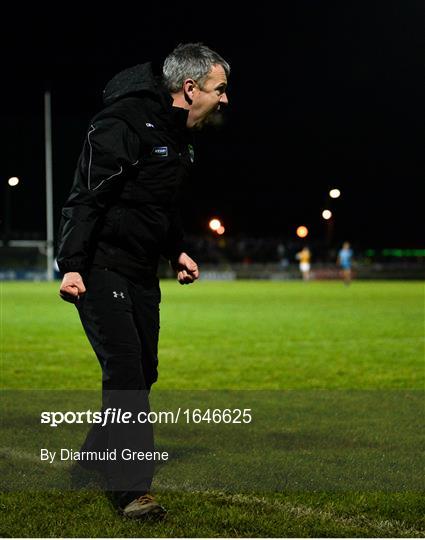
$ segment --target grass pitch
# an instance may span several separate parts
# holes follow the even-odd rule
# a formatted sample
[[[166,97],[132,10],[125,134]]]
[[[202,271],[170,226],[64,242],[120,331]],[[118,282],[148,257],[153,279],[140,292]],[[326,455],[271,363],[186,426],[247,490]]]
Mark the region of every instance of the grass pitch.
[[[311,417],[313,392],[354,392],[377,399],[423,389],[424,377],[423,325],[424,321],[423,284],[415,282],[354,282],[349,288],[338,282],[201,282],[187,288],[168,281],[162,283],[160,357],[160,377],[151,394],[179,391],[234,392],[268,392],[275,397],[286,391],[296,392],[298,406],[288,457],[294,459],[326,440],[326,430],[333,430],[330,419],[321,436]],[[21,491],[2,494],[1,536],[88,536],[92,537],[171,536],[257,536],[422,537],[425,533],[423,495],[410,482],[400,492],[380,479],[379,490],[362,490],[345,483],[345,489],[312,490],[287,487],[273,490],[259,481],[258,490],[213,485],[210,471],[201,471],[193,482],[185,481],[194,472],[183,467],[176,472],[175,481],[159,472],[156,484],[159,500],[170,510],[166,520],[159,524],[130,522],[118,517],[105,497],[89,491]],[[34,283],[3,283],[2,288],[2,388],[17,390],[100,390],[100,370],[81,328],[75,308],[59,300],[57,294],[58,284]],[[378,441],[386,439],[379,416],[367,423]],[[359,417],[369,421],[372,407],[366,398],[359,402]],[[267,444],[263,450],[263,463],[276,467],[271,448]],[[416,421],[411,421],[412,430],[403,437],[407,448],[414,444]],[[252,464],[241,452],[237,461],[247,472]],[[4,471],[10,457],[5,451],[2,456]],[[359,455],[359,448],[354,448],[353,456]],[[277,438],[279,444],[290,444]]]

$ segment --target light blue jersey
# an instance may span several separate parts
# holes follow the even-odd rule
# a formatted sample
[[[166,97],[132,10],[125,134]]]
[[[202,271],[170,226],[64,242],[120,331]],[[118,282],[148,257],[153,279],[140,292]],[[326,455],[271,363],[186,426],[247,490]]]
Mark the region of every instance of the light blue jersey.
[[[346,249],[342,248],[339,252],[338,257],[339,257],[340,265],[343,269],[350,269],[351,267],[351,261],[353,254],[352,250],[350,248]]]

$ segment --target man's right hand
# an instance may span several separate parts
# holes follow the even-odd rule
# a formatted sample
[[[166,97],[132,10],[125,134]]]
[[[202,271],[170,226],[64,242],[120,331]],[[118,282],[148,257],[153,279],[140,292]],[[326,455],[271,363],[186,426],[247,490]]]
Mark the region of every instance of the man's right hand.
[[[86,291],[86,289],[81,276],[78,272],[69,272],[64,275],[61,285],[59,293],[61,298],[66,301],[73,303],[76,303],[79,299],[80,295],[84,294]]]

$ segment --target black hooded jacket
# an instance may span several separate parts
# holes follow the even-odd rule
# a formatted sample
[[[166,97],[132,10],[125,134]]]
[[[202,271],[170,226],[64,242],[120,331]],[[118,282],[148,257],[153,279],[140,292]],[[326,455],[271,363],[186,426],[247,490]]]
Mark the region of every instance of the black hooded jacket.
[[[83,274],[92,267],[107,267],[135,280],[156,276],[160,254],[173,261],[183,250],[183,232],[178,207],[178,190],[189,171],[193,157],[193,149],[186,125],[188,110],[172,106],[172,98],[155,75],[151,63],[134,66],[116,75],[107,85],[103,94],[105,108],[92,119],[78,163],[71,192],[63,209],[57,261],[61,272],[77,271]]]

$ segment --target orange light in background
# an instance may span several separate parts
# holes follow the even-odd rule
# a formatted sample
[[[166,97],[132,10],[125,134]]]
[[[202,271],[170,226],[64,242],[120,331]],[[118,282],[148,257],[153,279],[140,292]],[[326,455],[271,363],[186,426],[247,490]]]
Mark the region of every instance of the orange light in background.
[[[217,232],[220,227],[222,227],[220,220],[219,220],[216,218],[210,220],[209,225],[210,229]]]
[[[325,209],[322,213],[322,217],[326,220],[329,220],[332,216],[332,212],[329,210]]]
[[[224,226],[221,225],[217,230],[216,229],[217,234],[221,235],[224,234],[225,230]]]
[[[301,238],[305,238],[308,234],[309,232],[306,226],[299,226],[296,231],[297,236]]]

